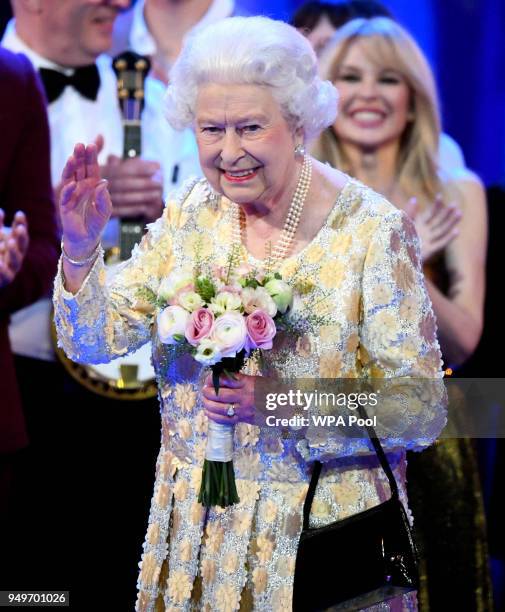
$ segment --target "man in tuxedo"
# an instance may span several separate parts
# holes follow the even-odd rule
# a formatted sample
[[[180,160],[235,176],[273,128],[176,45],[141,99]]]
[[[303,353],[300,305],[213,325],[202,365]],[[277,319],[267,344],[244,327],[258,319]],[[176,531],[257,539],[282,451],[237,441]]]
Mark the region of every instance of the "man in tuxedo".
[[[28,438],[8,335],[9,316],[15,311],[35,301],[48,290],[55,275],[59,248],[49,166],[49,133],[42,87],[30,63],[25,57],[0,49],[0,80],[2,87],[9,94],[0,96],[0,130],[2,134],[2,146],[0,150],[0,269],[0,538],[6,535],[5,528],[9,529],[7,513],[14,470],[19,451],[27,446]],[[0,548],[2,552],[6,550],[2,542]]]

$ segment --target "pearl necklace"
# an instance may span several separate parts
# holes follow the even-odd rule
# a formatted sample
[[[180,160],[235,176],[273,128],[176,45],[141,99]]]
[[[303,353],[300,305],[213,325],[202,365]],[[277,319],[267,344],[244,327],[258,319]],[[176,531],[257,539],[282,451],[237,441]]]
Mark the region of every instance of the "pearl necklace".
[[[291,249],[311,183],[312,169],[312,163],[309,156],[305,156],[301,172],[287,215],[284,225],[279,238],[264,261],[264,268],[266,272],[273,271],[280,261],[286,257],[290,249]],[[233,232],[232,239],[235,246],[241,247],[243,243],[243,236],[245,229],[246,221],[244,212],[238,204],[234,203],[233,212]]]

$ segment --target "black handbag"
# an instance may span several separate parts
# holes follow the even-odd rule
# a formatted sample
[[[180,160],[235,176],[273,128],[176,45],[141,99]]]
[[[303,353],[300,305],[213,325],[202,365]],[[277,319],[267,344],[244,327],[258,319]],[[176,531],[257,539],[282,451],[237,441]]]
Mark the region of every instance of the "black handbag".
[[[331,610],[360,610],[386,600],[418,589],[419,582],[418,567],[418,555],[405,510],[399,498],[397,483],[382,447],[373,427],[367,425],[367,430],[381,465],[387,476],[391,490],[391,498],[384,503],[320,528],[309,528],[309,516],[322,464],[315,462],[310,483],[303,510],[303,527],[299,543],[295,567],[293,605],[293,612],[317,612]]]

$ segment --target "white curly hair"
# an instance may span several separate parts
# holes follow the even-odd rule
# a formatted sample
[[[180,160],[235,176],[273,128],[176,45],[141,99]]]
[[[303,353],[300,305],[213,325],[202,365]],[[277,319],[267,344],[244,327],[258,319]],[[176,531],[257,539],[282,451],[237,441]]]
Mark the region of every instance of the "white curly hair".
[[[165,101],[165,116],[174,129],[182,130],[193,123],[199,84],[214,82],[228,84],[252,84],[269,87],[273,96],[280,105],[283,115],[293,129],[303,129],[305,140],[311,140],[334,121],[337,113],[337,89],[328,81],[322,81],[318,74],[317,58],[307,39],[291,26],[280,21],[259,17],[232,17],[198,30],[188,38],[179,57],[173,67]]]

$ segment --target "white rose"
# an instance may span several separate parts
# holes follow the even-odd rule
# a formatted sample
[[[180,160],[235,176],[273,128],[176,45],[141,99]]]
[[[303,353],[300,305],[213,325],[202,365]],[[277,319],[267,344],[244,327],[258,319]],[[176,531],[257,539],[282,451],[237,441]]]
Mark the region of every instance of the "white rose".
[[[221,360],[222,356],[220,352],[218,344],[214,341],[205,337],[197,346],[197,350],[194,356],[195,360],[204,365],[209,366],[213,365]]]
[[[168,302],[173,299],[178,292],[186,287],[189,289],[193,289],[193,276],[187,272],[181,271],[175,271],[161,281],[158,291],[158,296]]]
[[[209,308],[217,317],[227,311],[239,311],[242,304],[241,300],[239,296],[230,292],[225,291],[218,294],[216,297],[212,298]]]
[[[242,300],[244,305],[244,309],[246,313],[250,314],[256,310],[260,309],[267,313],[272,319],[277,313],[277,307],[275,301],[263,287],[252,288],[248,287],[242,290]]]
[[[264,286],[264,288],[273,299],[279,311],[283,314],[287,311],[287,309],[292,307],[293,303],[293,292],[290,286],[285,282],[279,279],[273,279],[268,281]]]
[[[212,340],[216,342],[223,357],[233,357],[244,348],[245,343],[247,336],[247,330],[244,317],[237,312],[230,311],[225,313],[216,319],[212,335]]]
[[[161,343],[166,344],[175,344],[182,339],[184,339],[186,325],[190,316],[189,312],[177,305],[167,307],[160,312],[157,317],[158,335]],[[181,336],[180,340],[176,337]]]
[[[183,293],[179,295],[178,300],[179,305],[190,312],[192,312],[203,306],[204,302],[200,295],[193,291],[189,291]]]

